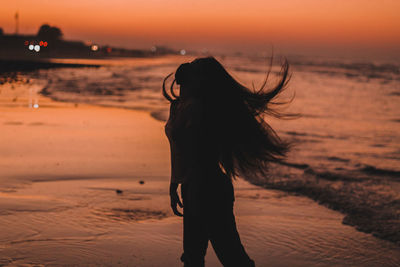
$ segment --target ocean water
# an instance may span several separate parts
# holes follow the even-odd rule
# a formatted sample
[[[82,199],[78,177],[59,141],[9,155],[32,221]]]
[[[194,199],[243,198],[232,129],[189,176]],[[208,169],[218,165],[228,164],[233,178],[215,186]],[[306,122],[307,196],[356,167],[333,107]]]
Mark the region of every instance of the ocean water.
[[[334,177],[373,178],[385,177],[396,180],[400,179],[400,64],[393,62],[372,61],[330,58],[288,57],[292,76],[288,88],[280,99],[287,100],[294,96],[294,100],[284,111],[302,114],[300,118],[288,121],[265,118],[282,138],[293,141],[295,145],[288,159],[292,166],[306,166],[309,172],[326,174]],[[124,108],[148,110],[157,119],[166,121],[168,110],[168,102],[161,96],[161,85],[164,77],[175,70],[182,63],[194,59],[189,57],[167,57],[152,59],[130,59],[105,61],[101,68],[85,68],[41,70],[34,74],[33,83],[40,83],[41,92],[54,100]],[[245,86],[259,88],[266,76],[269,66],[269,58],[238,55],[232,56],[217,57],[233,76]],[[268,86],[274,85],[282,60],[275,58]]]
[[[283,139],[289,139],[295,144],[284,165],[275,166],[270,170],[273,178],[285,177],[294,181],[313,175],[321,188],[330,182],[343,183],[349,191],[339,196],[348,199],[355,207],[369,201],[378,209],[391,208],[396,215],[399,211],[400,151],[400,65],[394,62],[364,61],[345,59],[288,57],[292,79],[281,100],[295,98],[285,111],[299,113],[301,117],[294,120],[281,120],[265,118]],[[168,205],[168,173],[161,177],[148,178],[143,186],[133,179],[120,180],[115,178],[78,180],[66,176],[64,180],[34,181],[21,189],[0,193],[2,209],[0,224],[8,231],[2,231],[0,238],[0,265],[56,265],[62,262],[66,265],[88,265],[92,264],[127,265],[138,261],[140,266],[160,266],[160,262],[173,266],[178,262],[181,251],[181,221],[171,215]],[[235,184],[237,198],[236,207],[239,230],[249,252],[259,265],[284,266],[399,266],[400,251],[397,245],[357,231],[352,227],[341,224],[342,214],[324,208],[308,199],[244,184]],[[101,64],[99,68],[69,68],[42,70],[22,75],[5,98],[6,90],[1,91],[0,106],[21,106],[34,109],[50,105],[37,95],[44,95],[54,100],[76,104],[87,103],[95,105],[147,111],[155,120],[166,121],[169,104],[161,95],[161,85],[164,77],[175,70],[180,64],[194,58],[173,56],[161,58],[108,60],[102,61],[73,60],[74,62]],[[269,58],[236,55],[217,58],[239,82],[259,89],[269,68]],[[275,58],[269,82],[270,87],[276,82],[281,61]],[[13,119],[2,127],[18,127],[22,122]],[[218,266],[217,259],[208,253],[209,266]],[[389,222],[393,218],[388,216],[385,221],[370,217],[368,222]],[[124,193],[116,195],[115,188],[121,189]],[[355,200],[351,200],[354,195],[361,196]],[[32,125],[40,128],[40,122]]]

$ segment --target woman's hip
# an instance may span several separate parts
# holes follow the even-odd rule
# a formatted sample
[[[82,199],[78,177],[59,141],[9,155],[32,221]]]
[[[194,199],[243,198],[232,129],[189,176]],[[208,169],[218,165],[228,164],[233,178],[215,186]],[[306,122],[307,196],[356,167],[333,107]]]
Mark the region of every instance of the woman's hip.
[[[211,209],[221,207],[232,207],[234,200],[234,191],[231,179],[226,175],[221,172],[221,173],[204,174],[197,176],[188,177],[182,185],[182,196],[185,207],[198,209],[201,208]]]

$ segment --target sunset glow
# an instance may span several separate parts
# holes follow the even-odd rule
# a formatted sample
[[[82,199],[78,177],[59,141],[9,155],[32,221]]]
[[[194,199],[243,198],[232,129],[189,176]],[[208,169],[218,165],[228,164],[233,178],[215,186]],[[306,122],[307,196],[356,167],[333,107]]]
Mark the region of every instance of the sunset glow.
[[[400,0],[2,0],[0,13],[0,266],[192,266],[353,266],[400,266],[400,134]]]
[[[19,11],[21,33],[29,33],[36,32],[40,25],[45,22],[60,27],[67,38],[89,40],[127,47],[137,46],[150,48],[152,44],[163,44],[180,46],[193,44],[197,47],[230,45],[235,46],[240,45],[246,47],[275,44],[284,44],[294,46],[320,45],[382,48],[395,49],[400,43],[400,20],[398,14],[400,2],[395,0],[385,1],[374,0],[370,1],[359,0],[341,1],[334,0],[320,1],[316,0],[264,1],[259,0],[245,1],[240,0],[232,1],[196,1],[192,0],[186,1],[179,0],[163,1],[159,0],[139,1],[118,0],[114,1],[101,0],[97,1],[69,1],[65,0],[53,1],[40,0],[36,1],[21,0],[4,2],[0,11],[0,26],[7,32],[15,32],[14,12]]]

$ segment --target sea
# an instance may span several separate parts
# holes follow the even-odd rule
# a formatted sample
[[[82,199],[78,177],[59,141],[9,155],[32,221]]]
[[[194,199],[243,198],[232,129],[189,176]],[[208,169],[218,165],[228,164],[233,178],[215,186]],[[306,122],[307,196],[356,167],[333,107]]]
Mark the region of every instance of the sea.
[[[214,55],[235,79],[252,90],[259,89],[268,75],[266,90],[271,89],[278,82],[282,64],[286,59],[290,67],[290,82],[278,100],[289,103],[280,107],[282,112],[299,114],[295,119],[285,120],[268,117],[264,118],[282,139],[290,141],[293,145],[284,163],[271,167],[270,177],[264,182],[248,179],[253,184],[271,186],[282,191],[268,190],[245,183],[235,187],[237,200],[235,205],[239,230],[249,252],[260,266],[399,266],[400,252],[397,235],[400,200],[400,62],[393,60],[373,60],[354,58],[295,56],[269,56],[242,54]],[[154,177],[142,185],[131,179],[124,180],[57,178],[50,181],[33,181],[14,191],[1,192],[3,214],[0,218],[0,225],[7,230],[0,232],[0,266],[82,265],[130,266],[135,261],[140,266],[161,266],[159,262],[173,266],[178,263],[181,250],[181,221],[158,210],[161,206],[169,211],[167,173],[164,178]],[[20,106],[29,109],[44,109],[49,103],[47,98],[73,106],[90,105],[148,112],[154,120],[164,122],[168,119],[169,102],[163,98],[161,89],[164,78],[175,71],[180,64],[194,60],[197,56],[171,55],[151,58],[119,58],[103,60],[73,59],[52,60],[57,63],[80,63],[94,66],[44,69],[18,74],[15,81],[6,77],[0,83],[9,83],[14,94],[23,91],[23,97],[7,98],[0,106]],[[322,201],[314,195],[310,197],[343,213],[326,209],[309,199],[285,193],[286,185],[292,186],[291,180],[299,188],[311,189],[334,201]],[[208,253],[209,266],[219,266],[215,255]],[[23,123],[12,121],[2,127],[17,127]],[[342,220],[368,234],[362,233],[342,224]],[[156,208],[148,219],[146,207]],[[282,176],[288,184],[280,183]],[[115,193],[116,183],[121,191]],[[378,215],[368,217],[368,212]],[[166,82],[169,89],[171,78]]]
[[[259,89],[270,70],[271,73],[265,89],[271,88],[278,82],[281,65],[286,58],[289,62],[291,79],[286,90],[279,98],[283,101],[293,100],[281,111],[289,113],[299,113],[299,118],[292,120],[278,120],[266,117],[265,119],[277,132],[281,138],[293,142],[294,146],[287,160],[295,166],[306,166],[309,171],[340,177],[366,178],[387,177],[400,180],[400,63],[391,61],[340,58],[300,56],[283,57],[275,56],[271,67],[271,57],[237,54],[216,57],[239,82],[251,89]],[[162,97],[161,88],[164,77],[175,71],[179,64],[193,60],[196,56],[168,56],[156,58],[128,59],[114,59],[98,61],[80,60],[57,60],[64,63],[68,62],[102,64],[97,68],[69,68],[41,70],[33,73],[29,76],[32,85],[39,84],[39,93],[58,101],[81,103],[130,109],[146,110],[156,119],[164,121],[168,118],[168,102]],[[40,106],[33,98],[27,105]]]

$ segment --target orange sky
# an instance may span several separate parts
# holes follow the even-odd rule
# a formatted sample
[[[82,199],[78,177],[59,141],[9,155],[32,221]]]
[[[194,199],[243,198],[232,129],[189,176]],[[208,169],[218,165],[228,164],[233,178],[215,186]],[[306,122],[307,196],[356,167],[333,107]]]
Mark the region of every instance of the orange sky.
[[[176,47],[213,48],[234,48],[239,49],[254,48],[268,50],[272,44],[276,47],[305,50],[343,48],[358,50],[399,52],[400,42],[400,0],[246,0],[106,0],[2,0],[0,12],[0,25],[7,33],[14,32],[14,14],[18,8],[20,15],[20,33],[33,33],[45,22],[60,27],[63,31],[67,39],[91,40],[105,44],[129,47],[149,47],[154,44],[165,44]]]

